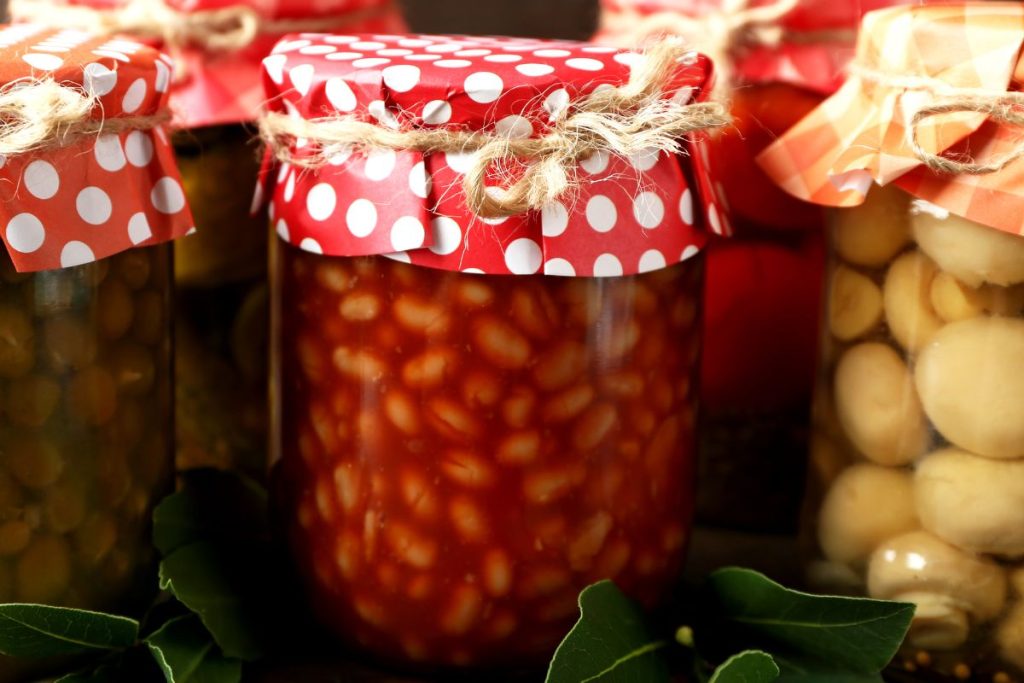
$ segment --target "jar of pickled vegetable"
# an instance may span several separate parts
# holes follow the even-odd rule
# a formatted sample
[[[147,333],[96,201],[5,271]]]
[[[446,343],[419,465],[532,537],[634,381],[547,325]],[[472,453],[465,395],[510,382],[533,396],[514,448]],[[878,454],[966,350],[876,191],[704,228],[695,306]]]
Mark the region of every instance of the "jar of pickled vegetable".
[[[188,200],[195,214],[197,232],[175,244],[175,277],[179,292],[176,307],[176,426],[178,465],[183,468],[206,466],[243,469],[251,474],[263,473],[266,464],[268,299],[266,215],[251,210],[252,189],[257,185],[259,154],[247,125],[252,123],[263,101],[259,64],[284,34],[293,31],[353,30],[371,32],[404,31],[400,10],[391,0],[355,0],[339,3],[311,3],[298,0],[245,0],[227,5],[221,0],[167,0],[166,12],[149,15],[149,21],[119,10],[126,0],[68,0],[69,7],[61,8],[62,1],[11,0],[11,15],[15,20],[39,22],[60,28],[79,29],[101,25],[148,41],[173,56],[177,66],[169,77],[175,132],[173,140]],[[304,44],[300,38],[287,49],[301,49]]]
[[[279,165],[271,205],[277,234],[273,284],[273,482],[292,549],[317,611],[341,636],[388,660],[421,666],[531,665],[548,657],[577,615],[576,594],[590,582],[610,578],[649,607],[665,597],[677,579],[689,535],[692,508],[700,298],[703,282],[701,217],[717,209],[700,201],[704,170],[657,148],[626,159],[599,147],[582,156],[577,183],[548,203],[524,211],[506,204],[541,162],[530,154],[481,162],[496,147],[564,144],[569,129],[610,101],[638,119],[637,134],[647,134],[644,115],[655,108],[683,118],[691,112],[708,76],[708,61],[674,46],[643,55],[584,44],[527,40],[429,37],[360,39],[326,36],[313,42],[343,43],[360,53],[354,62],[289,53],[283,72],[268,68],[268,99],[275,108],[318,120],[301,123],[283,113],[270,112],[262,125]],[[634,64],[657,58],[657,83],[631,86],[644,93],[643,100],[620,101]],[[491,205],[474,205],[473,168],[486,163]],[[353,134],[380,146],[351,151],[336,143]],[[306,74],[310,88],[292,86]]]
[[[0,264],[0,600],[139,613],[155,591],[155,563],[149,533],[151,509],[173,486],[173,392],[170,313],[172,285],[170,241],[193,227],[164,126],[167,117],[166,76],[171,68],[158,53],[126,39],[116,41],[22,25],[0,28],[0,72],[5,83],[0,98],[9,114],[0,138],[5,157],[0,173],[0,233],[6,246]],[[24,680],[23,665],[0,657],[0,680]],[[53,120],[59,103],[62,118],[58,126]]]
[[[1020,560],[1024,555],[1024,287],[1024,244],[1019,169],[1003,155],[1016,138],[983,115],[970,126],[934,118],[936,101],[904,86],[915,79],[933,79],[953,95],[966,89],[997,100],[1018,87],[1013,79],[1024,38],[1024,5],[1011,3],[889,10],[867,15],[855,74],[835,98],[798,125],[761,159],[783,186],[804,188],[809,198],[835,207],[830,220],[829,302],[815,415],[807,509],[808,578],[815,587],[914,603],[918,607],[906,644],[906,662],[963,680],[1024,681],[1024,589]],[[876,132],[892,124],[890,109],[871,109],[884,99],[906,110],[907,131],[877,146]],[[909,58],[902,43],[936,47]],[[975,45],[986,45],[985,58],[972,52]],[[893,77],[859,76],[880,71]],[[979,67],[967,77],[964,65]]]
[[[838,87],[853,49],[857,26],[863,12],[903,0],[870,0],[855,3],[826,0],[723,2],[716,0],[601,0],[600,24],[595,40],[621,46],[640,44],[662,34],[680,34],[711,56],[719,67],[716,89],[730,102],[733,124],[715,134],[708,146],[710,164],[728,212],[728,227],[737,239],[713,242],[707,250],[708,287],[705,294],[705,334],[701,389],[702,417],[698,519],[704,525],[759,532],[794,533],[798,524],[811,398],[813,392],[825,255],[822,209],[782,191],[754,162],[754,157]],[[748,501],[749,505],[735,506],[736,498]]]

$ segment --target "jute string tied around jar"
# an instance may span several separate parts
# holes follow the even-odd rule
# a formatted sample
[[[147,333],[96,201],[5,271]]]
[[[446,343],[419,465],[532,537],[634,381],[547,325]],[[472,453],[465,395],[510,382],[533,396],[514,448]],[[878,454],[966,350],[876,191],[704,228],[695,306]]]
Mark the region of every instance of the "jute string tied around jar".
[[[888,89],[925,92],[935,96],[933,101],[914,109],[905,133],[907,144],[919,160],[930,169],[938,173],[949,174],[985,175],[999,172],[1024,156],[1024,141],[1019,142],[1007,151],[993,156],[985,162],[968,157],[952,158],[941,153],[935,154],[925,149],[920,141],[921,128],[926,121],[943,115],[963,113],[983,114],[991,121],[1019,128],[1024,127],[1024,93],[975,88],[961,88],[935,78],[883,71],[858,63],[852,63],[849,72],[863,81]]]
[[[79,87],[59,83],[52,79],[21,79],[0,87],[0,157],[13,156],[44,149],[68,146],[84,137],[105,134],[115,134],[129,130],[149,130],[170,121],[170,112],[166,109],[151,115],[113,117],[101,119],[93,118],[92,114],[100,104],[98,98]]]
[[[65,0],[11,0],[9,10],[13,19],[51,27],[76,29],[98,34],[128,34],[141,39],[160,40],[167,49],[176,50],[187,47],[196,47],[209,52],[231,52],[248,48],[260,35],[282,35],[294,32],[317,32],[334,31],[385,15],[393,9],[391,1],[365,10],[326,16],[285,19],[272,19],[265,17],[248,5],[230,5],[223,8],[182,12],[168,5],[166,0],[128,0],[119,6],[100,8],[70,4]]]
[[[686,103],[673,100],[666,91],[683,58],[692,52],[679,39],[668,39],[652,47],[632,72],[629,81],[619,87],[599,89],[579,101],[542,136],[516,140],[507,135],[457,129],[392,129],[350,116],[331,117],[305,120],[274,112],[265,114],[260,121],[260,135],[277,160],[307,168],[319,168],[338,154],[351,151],[368,152],[381,149],[427,153],[472,153],[472,162],[462,181],[468,208],[483,218],[507,217],[542,208],[578,188],[577,165],[598,151],[625,157],[656,149],[671,154],[683,154],[685,137],[694,132],[718,128],[731,122],[724,106],[718,102]],[[518,176],[514,182],[497,192],[486,181],[495,174]],[[291,146],[297,139],[307,140],[316,150],[310,154],[294,155]],[[508,169],[521,166],[522,170],[516,175]]]

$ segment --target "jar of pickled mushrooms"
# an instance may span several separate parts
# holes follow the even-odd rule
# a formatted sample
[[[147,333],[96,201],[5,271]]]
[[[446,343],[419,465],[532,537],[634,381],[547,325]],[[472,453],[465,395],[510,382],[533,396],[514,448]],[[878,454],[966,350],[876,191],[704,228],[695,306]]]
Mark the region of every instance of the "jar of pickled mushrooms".
[[[157,52],[125,39],[113,47],[105,38],[26,25],[0,27],[0,104],[11,114],[0,133],[4,159],[0,172],[0,231],[5,247],[0,263],[0,602],[34,603],[123,612],[141,612],[155,591],[155,565],[149,532],[152,507],[171,489],[173,469],[173,391],[170,312],[172,285],[170,241],[193,228],[166,131],[168,63]],[[24,665],[0,656],[0,680],[25,680]],[[53,120],[59,104],[62,120]]]
[[[828,300],[811,454],[807,503],[808,579],[819,588],[916,603],[917,610],[905,647],[906,666],[930,668],[959,679],[1005,682],[1024,680],[1024,584],[1020,582],[1024,543],[1024,250],[1019,165],[1013,161],[1015,131],[984,108],[1017,90],[1024,31],[1024,5],[1003,3],[888,10],[867,15],[852,77],[837,95],[800,123],[763,156],[761,162],[784,188],[835,209],[831,213]],[[878,130],[894,131],[879,141]]]
[[[297,31],[342,30],[389,33],[405,29],[398,6],[390,0],[355,0],[347,2],[312,3],[301,0],[245,0],[241,2],[167,0],[153,5],[143,19],[121,10],[128,0],[12,0],[9,7],[14,20],[41,22],[60,28],[79,29],[98,25],[145,40],[174,57],[176,67],[160,76],[170,82],[175,148],[186,193],[195,215],[197,232],[175,244],[175,277],[178,290],[175,330],[177,412],[176,419],[178,465],[183,468],[210,466],[241,469],[256,476],[262,474],[266,464],[268,299],[267,278],[267,219],[263,212],[250,210],[259,167],[259,148],[252,143],[252,123],[262,104],[261,62],[284,34]],[[278,48],[284,52],[303,49],[310,42],[300,37]],[[343,53],[342,45],[333,45],[329,51]]]
[[[689,536],[692,505],[703,234],[706,178],[696,153],[681,163],[672,145],[624,158],[602,147],[561,149],[582,117],[613,101],[627,118],[660,109],[698,129],[721,123],[720,112],[699,102],[709,73],[706,58],[666,45],[647,56],[584,44],[511,39],[375,36],[373,41],[325,35],[312,45],[346,43],[357,60],[335,61],[309,50],[266,62],[271,111],[262,126],[278,160],[270,204],[277,235],[273,273],[273,483],[295,557],[316,610],[342,637],[379,656],[422,668],[530,665],[546,659],[577,616],[577,593],[592,581],[610,578],[649,607],[665,596],[677,578]],[[510,203],[546,159],[535,150],[553,148],[571,162],[569,189],[538,207]],[[701,144],[697,134],[681,143],[695,152]],[[630,84],[631,69],[654,82]],[[515,149],[515,159],[493,151]]]

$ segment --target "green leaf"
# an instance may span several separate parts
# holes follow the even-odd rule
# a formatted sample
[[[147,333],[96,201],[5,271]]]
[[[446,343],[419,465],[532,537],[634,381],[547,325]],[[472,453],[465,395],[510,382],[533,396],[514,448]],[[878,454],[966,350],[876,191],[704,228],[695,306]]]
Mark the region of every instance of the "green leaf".
[[[170,621],[148,638],[146,642],[168,683],[238,683],[241,679],[241,661],[224,656],[198,618],[194,616],[184,616]]]
[[[612,581],[604,581],[583,590],[579,598],[581,617],[557,649],[548,671],[545,683],[660,683],[670,681],[667,664],[659,652],[667,643],[654,640],[649,633],[639,608],[621,592]]]
[[[839,668],[832,664],[809,658],[795,658],[775,655],[775,660],[781,669],[781,673],[776,683],[885,683],[884,679],[880,673],[855,673]]]
[[[709,683],[770,683],[777,680],[781,671],[771,655],[760,651],[746,651],[732,657],[716,669]]]
[[[45,658],[76,654],[92,651],[114,650],[131,646],[137,638],[139,626],[137,621],[124,617],[82,610],[29,604],[2,604],[0,608],[0,653],[10,656],[24,658]]]
[[[257,592],[252,585],[255,567],[266,561],[257,550],[248,551],[238,546],[228,546],[211,541],[201,541],[176,550],[160,563],[160,588],[171,591],[181,602],[199,617],[226,656],[252,662],[263,654],[264,626],[259,602],[254,596]]]
[[[875,674],[885,668],[895,655],[905,636],[914,613],[914,605],[857,598],[818,596],[787,589],[755,571],[731,568],[718,571],[711,576],[710,583],[718,616],[745,629],[747,633],[854,674]]]
[[[156,508],[153,515],[153,543],[164,557],[175,550],[201,540],[231,543],[265,537],[269,534],[268,527],[269,514],[266,492],[252,481],[239,475],[212,470],[193,470],[183,474],[183,484],[180,490],[166,497]]]
[[[56,679],[55,683],[118,683],[117,672],[107,667],[100,667],[94,670],[69,674]]]
[[[99,663],[94,662],[88,667],[78,672],[66,675],[58,679],[55,683],[123,683],[130,682],[135,683],[143,681],[149,682],[160,680],[161,675],[155,664],[151,655],[144,649],[139,647],[132,648],[111,653],[104,657]]]

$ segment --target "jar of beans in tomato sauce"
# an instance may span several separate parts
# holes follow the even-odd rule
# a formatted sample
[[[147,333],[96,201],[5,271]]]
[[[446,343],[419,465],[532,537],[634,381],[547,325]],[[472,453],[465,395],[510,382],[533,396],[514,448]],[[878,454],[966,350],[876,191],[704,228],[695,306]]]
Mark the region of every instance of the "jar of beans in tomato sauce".
[[[380,125],[410,131],[445,131],[447,119],[491,136],[543,136],[592,103],[595,89],[622,87],[643,55],[582,44],[525,40],[374,36],[375,42],[336,36],[321,39],[367,46],[364,53],[427,55],[457,50],[466,56],[468,74],[420,59],[388,69],[371,88],[358,64],[324,58],[314,49],[288,59],[283,81],[312,72],[312,85],[305,96],[268,71],[269,97],[284,114],[269,113],[263,124],[278,163],[271,207],[276,231],[272,272],[273,482],[294,556],[320,617],[347,640],[393,663],[431,667],[534,664],[547,659],[578,615],[577,593],[591,582],[610,578],[649,608],[665,598],[678,578],[689,534],[693,504],[696,391],[704,267],[701,219],[700,169],[658,148],[628,159],[598,150],[579,164],[586,182],[539,209],[487,215],[469,208],[472,153],[381,148],[348,153],[317,139],[325,102],[332,103],[331,130],[357,123],[368,136]],[[684,113],[707,79],[707,60],[680,50],[652,102],[690,88],[677,106]],[[297,114],[317,120],[301,141],[286,135]],[[528,78],[514,68],[525,49],[539,61]],[[387,105],[369,95],[385,88]]]
[[[303,306],[281,306],[279,322],[282,473],[294,498],[293,541],[316,586],[330,589],[325,608],[335,624],[382,652],[396,641],[405,657],[461,664],[478,658],[536,656],[549,650],[576,614],[579,588],[607,577],[649,605],[663,596],[678,574],[687,537],[691,503],[695,374],[698,351],[696,309],[703,274],[700,258],[646,275],[609,279],[485,276],[426,269],[377,257],[325,258],[282,245],[278,273],[282,301],[304,300]]]

